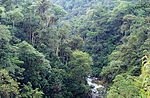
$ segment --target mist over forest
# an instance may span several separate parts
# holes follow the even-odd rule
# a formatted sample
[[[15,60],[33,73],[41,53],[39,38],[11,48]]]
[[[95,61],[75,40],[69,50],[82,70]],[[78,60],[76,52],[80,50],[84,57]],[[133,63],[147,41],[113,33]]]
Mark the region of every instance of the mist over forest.
[[[150,0],[0,0],[0,98],[149,98],[150,96]]]

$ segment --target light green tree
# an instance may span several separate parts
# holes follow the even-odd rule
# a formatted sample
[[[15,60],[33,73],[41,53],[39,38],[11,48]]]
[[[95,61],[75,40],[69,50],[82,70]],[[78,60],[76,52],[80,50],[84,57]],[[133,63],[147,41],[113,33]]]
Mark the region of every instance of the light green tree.
[[[19,86],[18,85],[20,84],[16,82],[18,81],[13,80],[11,76],[9,76],[9,74],[5,69],[1,69],[0,72],[0,95],[6,97],[12,94],[16,95],[16,97],[19,93]]]

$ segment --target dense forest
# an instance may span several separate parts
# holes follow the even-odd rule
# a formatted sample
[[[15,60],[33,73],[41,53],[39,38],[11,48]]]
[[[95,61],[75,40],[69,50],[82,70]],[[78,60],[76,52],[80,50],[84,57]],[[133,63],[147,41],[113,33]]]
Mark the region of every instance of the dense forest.
[[[106,88],[105,97],[108,98],[150,98],[150,0],[0,0],[0,98],[96,98],[92,96],[91,86],[87,82],[87,77],[95,77],[98,79],[92,82],[102,85]],[[97,90],[101,92],[102,88]]]

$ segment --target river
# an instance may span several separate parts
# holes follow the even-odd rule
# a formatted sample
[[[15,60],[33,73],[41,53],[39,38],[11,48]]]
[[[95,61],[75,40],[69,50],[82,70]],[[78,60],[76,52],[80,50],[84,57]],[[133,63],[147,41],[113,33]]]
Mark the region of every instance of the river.
[[[91,88],[92,93],[91,94],[92,98],[105,98],[105,94],[106,90],[105,87],[93,81],[100,81],[96,78],[94,77],[90,77],[90,75],[87,79],[87,82],[88,84]]]

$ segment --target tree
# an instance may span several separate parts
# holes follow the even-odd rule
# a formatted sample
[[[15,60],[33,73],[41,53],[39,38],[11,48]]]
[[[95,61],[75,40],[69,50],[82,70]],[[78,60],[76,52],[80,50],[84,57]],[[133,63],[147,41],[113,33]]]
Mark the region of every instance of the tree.
[[[107,97],[110,98],[114,98],[118,97],[123,98],[129,97],[130,98],[130,97],[135,98],[140,97],[144,98],[142,97],[149,97],[150,95],[149,85],[150,83],[149,76],[150,78],[149,71],[150,64],[149,60],[150,60],[148,56],[144,56],[142,59],[141,75],[137,77],[138,76],[132,76],[128,75],[128,73],[121,74],[117,75],[113,81],[114,82],[110,89],[107,93]]]
[[[73,96],[79,97],[80,96],[84,97],[87,96],[89,89],[88,90],[88,85],[86,83],[86,79],[91,72],[91,67],[90,67],[93,63],[92,59],[86,52],[82,52],[82,51],[77,50],[73,52],[72,55],[73,56],[71,60],[70,61],[69,63],[68,61],[68,67],[67,72],[69,72],[68,75],[68,82],[64,84],[67,84],[68,92],[72,92]]]
[[[17,81],[12,79],[11,75],[10,77],[8,73],[5,69],[1,69],[0,72],[0,95],[6,97],[12,94],[13,94],[17,96],[18,96],[19,92],[19,83],[17,83]]]
[[[112,86],[108,92],[107,93],[107,98],[117,98],[115,97],[120,98],[135,98],[139,97],[138,94],[138,90],[135,85],[135,80],[132,78],[137,78],[135,77],[130,76],[123,74],[119,74],[121,75],[117,75],[115,79],[112,81],[114,82]]]
[[[71,72],[72,78],[73,76],[76,80],[81,82],[81,84],[83,80],[84,82],[86,78],[91,72],[91,67],[90,67],[93,63],[92,58],[89,56],[90,55],[81,51],[76,50],[76,51],[73,52],[73,57],[71,61],[70,61],[68,65],[69,65],[69,68]]]
[[[22,82],[22,83],[27,84],[25,83],[31,82],[31,83],[33,86],[33,88],[39,88],[39,89],[44,91],[44,90],[48,84],[47,85],[48,81],[47,78],[51,76],[48,76],[50,72],[51,67],[49,62],[42,53],[40,53],[34,48],[29,44],[27,42],[23,41],[23,42],[18,44],[19,50],[19,59],[25,62],[23,63],[25,64],[21,64],[20,67],[25,69],[24,73],[23,74],[24,78]]]
[[[34,90],[33,91],[32,85],[29,81],[26,85],[24,83],[22,90],[21,88],[21,93],[19,97],[26,98],[28,97],[29,98],[35,97],[36,98],[42,97],[43,93],[44,94],[41,90],[40,92],[38,88],[37,88]]]
[[[135,80],[138,82],[136,83],[139,91],[139,95],[142,97],[149,97],[150,95],[150,85],[149,87],[150,81],[150,76],[149,72],[150,64],[150,60],[149,56],[144,56],[142,59],[142,65],[141,72],[142,70],[140,77],[139,75],[139,80]]]
[[[150,10],[150,1],[148,0],[139,0],[137,6],[136,4],[136,8],[140,9],[138,8],[145,10],[147,17],[148,23],[150,23],[150,13],[149,8]]]
[[[122,36],[121,40],[120,40],[122,43],[116,47],[116,48],[111,54],[108,59],[109,59],[110,63],[109,62],[108,66],[102,68],[104,68],[101,73],[100,76],[104,76],[107,78],[105,79],[107,82],[108,78],[110,80],[109,83],[112,83],[112,80],[115,79],[116,76],[121,73],[127,73],[130,75],[136,75],[136,76],[140,75],[140,71],[139,71],[141,68],[140,64],[140,60],[138,60],[144,56],[144,55],[148,53],[148,48],[146,44],[148,44],[146,40],[148,40],[148,27],[149,29],[147,22],[145,21],[146,19],[142,17],[145,14],[140,12],[137,13],[139,14],[136,14],[137,9],[133,10],[132,8],[132,15],[130,14],[125,15],[123,18],[124,23],[122,25],[120,29],[121,29],[123,35]],[[135,6],[134,4],[133,6]],[[135,16],[136,15],[138,16]],[[144,51],[144,54],[143,53]],[[112,69],[114,70],[111,70]]]
[[[0,59],[1,63],[0,61],[0,67],[3,68],[4,68],[11,65],[10,56],[10,50],[9,43],[11,36],[10,37],[10,32],[6,26],[2,25],[0,27],[1,28],[0,31]]]
[[[72,50],[82,50],[84,45],[84,43],[83,39],[79,36],[76,36],[72,38],[69,43],[68,43]]]
[[[12,37],[10,31],[7,29],[9,28],[4,25],[0,25],[0,69],[5,69],[12,74],[9,74],[14,78],[19,78],[24,69],[19,67],[18,64],[22,64],[23,62],[18,59],[18,55],[16,54],[18,54],[17,47],[11,45],[10,42],[12,39]],[[18,76],[15,76],[15,74],[18,74]],[[15,71],[17,70],[18,72]]]
[[[18,22],[18,23],[23,20],[24,16],[21,12],[23,10],[21,8],[17,8],[13,10],[6,13],[11,21],[12,21],[13,25],[12,25],[14,29],[14,27],[15,23]]]

